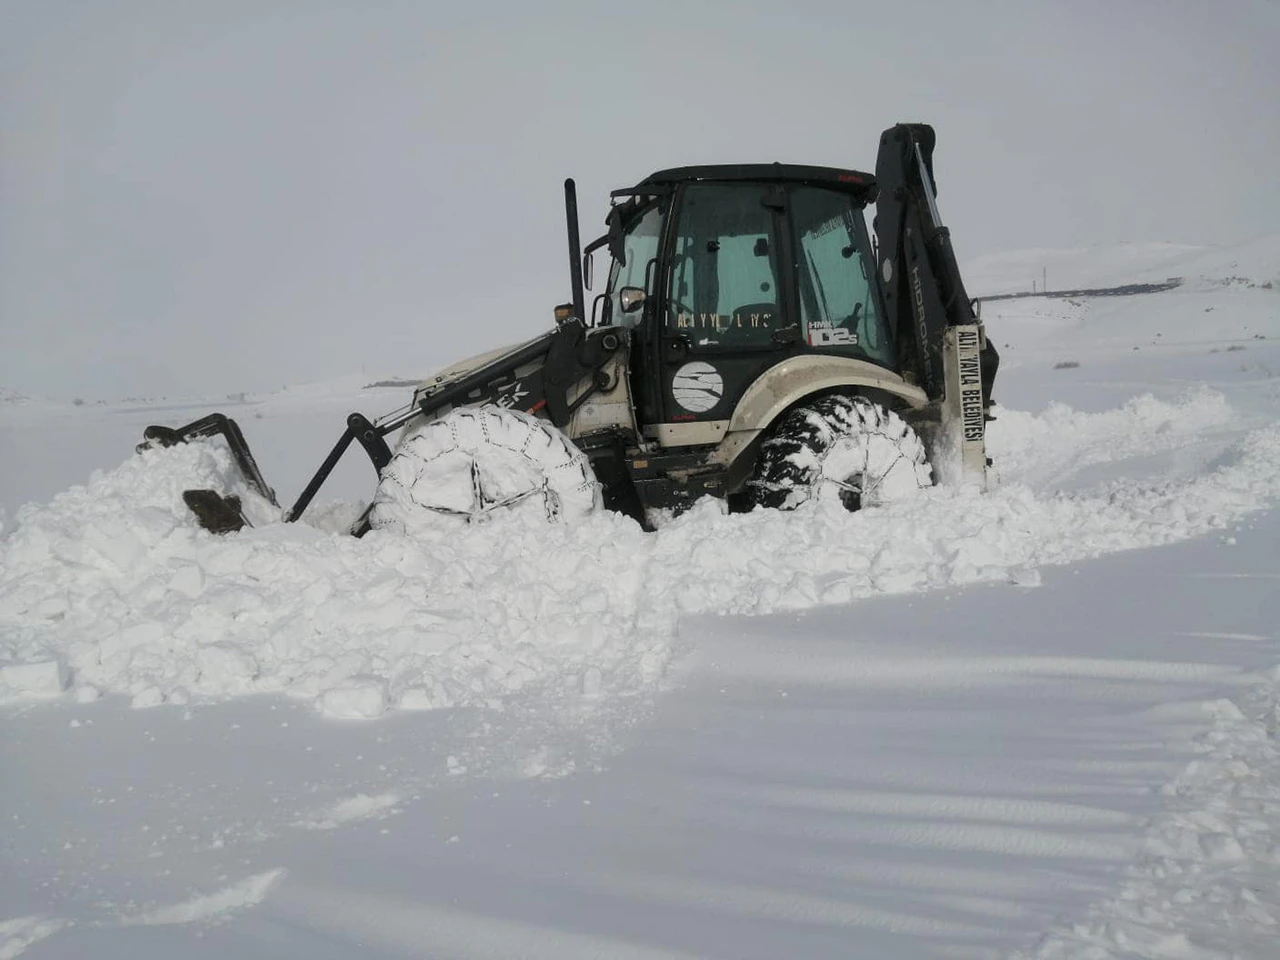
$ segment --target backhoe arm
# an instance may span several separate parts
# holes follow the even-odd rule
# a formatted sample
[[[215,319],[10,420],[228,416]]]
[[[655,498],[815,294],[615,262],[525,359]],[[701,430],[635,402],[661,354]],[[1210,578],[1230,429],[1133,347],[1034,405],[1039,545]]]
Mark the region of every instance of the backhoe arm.
[[[948,230],[941,222],[935,201],[936,189],[933,173],[934,128],[926,124],[899,124],[882,133],[875,172],[879,189],[874,226],[878,243],[878,261],[891,325],[895,331],[903,369],[914,370],[929,397],[941,400],[945,389],[943,346],[946,328],[980,323],[963,284]],[[988,404],[999,356],[989,343],[982,343],[982,379],[984,411]]]

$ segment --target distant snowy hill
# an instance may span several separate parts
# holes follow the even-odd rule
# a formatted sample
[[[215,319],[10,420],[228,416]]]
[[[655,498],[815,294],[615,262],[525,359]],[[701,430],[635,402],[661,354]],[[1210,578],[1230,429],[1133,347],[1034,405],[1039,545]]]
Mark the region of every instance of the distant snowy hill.
[[[1044,289],[1043,280],[1046,276],[1049,291],[1122,284],[1159,282],[1177,276],[1194,288],[1202,282],[1215,283],[1238,282],[1280,286],[1280,233],[1236,245],[1220,247],[1202,247],[1163,243],[1125,243],[1075,249],[1036,249],[994,254],[972,259],[963,266],[966,287],[971,296],[979,297],[1019,292]]]
[[[1170,277],[1182,278],[1177,288],[1154,293],[1120,296],[1031,296],[983,302],[982,314],[987,330],[1001,352],[1001,371],[995,394],[1000,401],[1015,396],[1068,403],[1080,410],[1096,411],[1124,402],[1139,387],[1160,392],[1173,385],[1240,376],[1260,379],[1254,389],[1265,392],[1277,367],[1273,358],[1280,343],[1280,234],[1236,246],[1208,248],[1121,244],[1074,251],[1031,251],[982,258],[972,264],[965,277],[967,290],[975,296],[1031,287],[1026,269],[1048,263],[1049,287],[1089,288],[1138,283],[1159,283]]]

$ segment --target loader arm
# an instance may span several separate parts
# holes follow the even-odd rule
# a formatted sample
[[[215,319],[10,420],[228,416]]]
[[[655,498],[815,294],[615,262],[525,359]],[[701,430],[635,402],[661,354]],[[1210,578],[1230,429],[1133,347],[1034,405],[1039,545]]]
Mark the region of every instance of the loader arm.
[[[291,508],[282,515],[285,523],[299,519],[353,442],[359,442],[369,456],[379,477],[394,457],[385,437],[418,419],[437,417],[453,407],[492,404],[546,417],[557,427],[566,428],[578,406],[611,382],[605,368],[615,354],[629,348],[629,332],[622,330],[587,331],[583,318],[582,256],[578,230],[576,187],[572,178],[564,184],[573,302],[556,307],[556,328],[519,346],[463,363],[418,388],[410,404],[372,422],[359,413],[350,413],[345,430]],[[278,508],[275,493],[266,483],[237,423],[217,412],[179,428],[148,426],[138,452],[150,446],[162,446],[222,435],[248,485]],[[239,498],[208,490],[186,490],[182,497],[205,529],[215,533],[235,532],[249,523]],[[350,530],[357,537],[369,531],[369,507]]]
[[[577,317],[571,317],[543,336],[465,372],[424,385],[415,394],[412,403],[373,422],[357,412],[348,415],[346,428],[295,502],[282,516],[285,523],[299,519],[354,441],[363,447],[379,476],[393,456],[385,437],[418,419],[433,418],[451,408],[489,403],[547,417],[560,428],[568,424],[573,411],[601,387],[600,372],[617,351],[626,349],[629,339],[626,330],[605,329],[588,333]],[[138,450],[222,435],[226,441],[233,458],[249,486],[278,507],[274,492],[266,483],[236,421],[217,412],[179,428],[148,426]],[[248,524],[237,499],[206,490],[184,492],[184,499],[205,528],[217,534],[237,530]],[[352,532],[360,534],[368,530],[362,517]]]

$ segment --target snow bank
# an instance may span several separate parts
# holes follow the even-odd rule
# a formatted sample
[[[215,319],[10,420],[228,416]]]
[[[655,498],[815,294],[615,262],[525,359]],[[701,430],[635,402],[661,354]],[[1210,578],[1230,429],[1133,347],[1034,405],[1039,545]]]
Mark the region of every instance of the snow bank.
[[[670,617],[660,629],[646,629],[635,557],[644,555],[645,537],[632,523],[611,515],[596,516],[580,528],[491,524],[475,527],[469,536],[426,542],[375,532],[362,540],[300,524],[267,524],[221,539],[199,529],[180,498],[190,485],[233,490],[231,458],[215,444],[193,444],[143,454],[40,507],[24,507],[0,551],[0,697],[11,699],[68,688],[126,694],[139,706],[274,690],[313,700],[321,711],[340,717],[377,717],[390,706],[434,707],[488,703],[534,682],[563,677],[572,686],[588,668],[608,673],[630,688],[653,679],[663,662]]]
[[[215,444],[196,444],[143,454],[40,507],[24,507],[0,548],[0,700],[69,694],[85,701],[103,692],[128,695],[138,707],[269,691],[304,698],[334,717],[374,718],[388,710],[493,704],[529,686],[569,700],[633,692],[651,685],[663,672],[681,613],[762,613],[850,601],[861,597],[993,580],[1035,584],[1037,567],[1180,539],[1227,526],[1280,494],[1280,427],[1250,433],[1184,478],[1155,484],[1120,480],[1086,497],[1037,488],[1032,469],[1051,451],[1117,448],[1212,428],[1232,416],[1220,396],[1195,394],[1178,409],[1143,399],[1104,414],[1086,415],[1055,406],[1041,418],[1007,411],[994,426],[992,445],[1008,462],[1005,486],[985,496],[948,488],[927,489],[917,499],[855,514],[815,504],[790,515],[767,511],[731,516],[710,500],[650,536],[622,517],[600,513],[572,526],[516,516],[412,539],[377,530],[361,540],[303,524],[268,523],[221,539],[199,530],[180,499],[190,485],[234,489],[228,455]],[[259,515],[270,508],[238,491]]]
[[[1082,413],[1061,402],[1051,402],[1039,416],[997,406],[994,411],[998,419],[988,434],[988,453],[993,457],[998,474],[1035,483],[1084,467],[1221,444],[1238,432],[1241,418],[1222,394],[1206,386],[1198,386],[1173,403],[1147,394],[1132,398],[1116,409],[1093,414]]]

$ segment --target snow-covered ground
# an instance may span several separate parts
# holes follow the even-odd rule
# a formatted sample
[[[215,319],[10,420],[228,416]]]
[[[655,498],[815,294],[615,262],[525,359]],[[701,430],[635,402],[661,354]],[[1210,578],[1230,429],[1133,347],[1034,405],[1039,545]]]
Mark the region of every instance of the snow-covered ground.
[[[147,422],[181,423],[217,406],[241,421],[266,475],[288,501],[326,452],[350,408],[374,415],[401,404],[407,391],[349,381],[232,400],[71,406],[1,394],[0,689],[0,958],[82,956],[781,957],[1267,957],[1280,937],[1280,761],[1276,738],[1280,640],[1280,237],[1230,248],[1139,246],[1020,253],[970,264],[965,281],[974,295],[1024,289],[1047,267],[1051,288],[1184,278],[1179,289],[1137,297],[991,301],[983,316],[1003,356],[990,444],[1002,482],[986,496],[942,488],[872,512],[724,515],[709,503],[648,536],[617,516],[552,528],[523,518],[421,541],[378,530],[358,542],[335,532],[359,504],[328,501],[306,522],[214,538],[194,528],[178,496],[184,487],[226,479],[225,456],[203,445],[124,458]],[[356,452],[324,495],[355,501],[372,493],[372,472]]]

